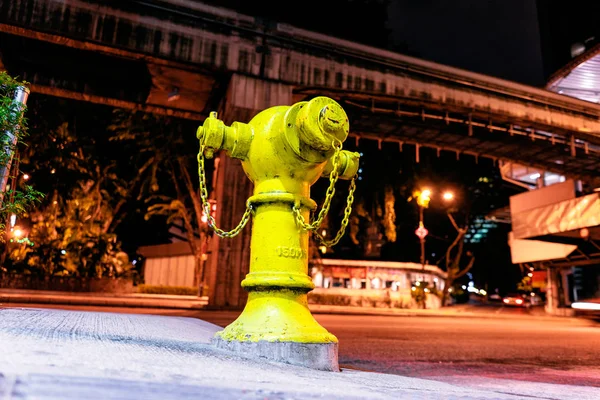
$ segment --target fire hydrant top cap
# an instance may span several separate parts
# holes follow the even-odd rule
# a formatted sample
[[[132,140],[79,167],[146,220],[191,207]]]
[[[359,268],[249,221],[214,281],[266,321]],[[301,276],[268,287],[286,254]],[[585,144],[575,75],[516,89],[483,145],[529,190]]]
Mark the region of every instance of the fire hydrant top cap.
[[[347,138],[349,131],[349,123],[348,118],[344,110],[338,103],[331,99],[326,97],[317,97],[302,105],[298,115],[298,124],[300,127],[300,137],[302,141],[315,150],[320,152],[329,151],[333,148],[333,143],[335,140],[342,142]]]
[[[347,115],[341,107],[336,103],[333,103],[326,105],[321,109],[319,117],[319,122],[324,132],[342,141],[346,139],[349,127]]]

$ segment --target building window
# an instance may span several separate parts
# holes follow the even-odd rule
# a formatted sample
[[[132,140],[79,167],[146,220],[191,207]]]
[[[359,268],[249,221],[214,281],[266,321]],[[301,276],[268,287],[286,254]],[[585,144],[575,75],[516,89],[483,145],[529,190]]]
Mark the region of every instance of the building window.
[[[116,38],[116,44],[124,46],[129,46],[129,41],[133,31],[132,26],[128,21],[119,20],[117,25]]]
[[[185,60],[190,60],[192,55],[192,44],[193,42],[191,38],[182,36],[180,38],[180,58],[184,59]]]
[[[365,79],[365,90],[369,91],[373,91],[374,89],[374,81],[370,79]]]
[[[148,30],[144,27],[140,26],[137,26],[135,30],[136,49],[144,51],[147,40]]]
[[[162,41],[162,32],[158,30],[154,32],[154,34],[153,49],[154,53],[160,53],[161,49]]]
[[[362,79],[360,77],[356,77],[354,81],[354,89],[357,90],[361,90],[362,88]]]
[[[216,60],[216,51],[217,47],[215,42],[213,41],[208,41],[204,43],[204,60],[202,61],[212,64],[214,64]]]
[[[321,84],[321,70],[317,68],[314,68],[313,73],[313,83],[317,85]]]
[[[335,76],[335,87],[340,88],[342,88],[343,84],[343,75],[341,72],[337,72]]]
[[[221,60],[220,62],[220,66],[225,67],[228,65],[228,61],[229,49],[228,44],[224,43],[221,47],[221,52],[220,56]]]
[[[102,36],[101,40],[104,42],[111,43],[113,42],[113,38],[116,27],[116,20],[112,17],[106,17],[104,20],[102,32]]]
[[[247,72],[249,69],[249,55],[247,51],[242,49],[240,49],[239,54],[238,69],[243,72]]]

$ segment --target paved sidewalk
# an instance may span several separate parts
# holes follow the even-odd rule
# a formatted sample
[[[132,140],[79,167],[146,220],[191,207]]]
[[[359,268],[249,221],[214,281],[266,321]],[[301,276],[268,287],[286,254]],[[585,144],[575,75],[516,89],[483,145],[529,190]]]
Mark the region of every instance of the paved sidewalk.
[[[207,304],[207,297],[188,296],[178,295],[144,294],[135,293],[129,294],[85,293],[50,291],[21,290],[0,289],[0,304],[5,303],[32,304],[51,304],[92,306],[125,307],[163,308],[184,309],[203,309]]]
[[[482,378],[469,387],[422,379],[347,369],[337,372],[319,371],[261,360],[249,360],[214,348],[208,343],[219,327],[197,319],[164,316],[11,308],[0,309],[0,399],[90,399],[254,399],[258,400],[297,399],[518,399],[534,397],[538,399],[572,399],[585,400],[598,398],[598,388]]]

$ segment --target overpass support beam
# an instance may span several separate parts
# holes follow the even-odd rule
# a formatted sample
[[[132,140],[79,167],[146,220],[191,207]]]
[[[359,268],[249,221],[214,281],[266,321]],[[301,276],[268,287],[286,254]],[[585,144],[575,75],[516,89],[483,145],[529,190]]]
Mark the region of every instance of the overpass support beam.
[[[244,230],[237,237],[230,239],[222,239],[215,235],[211,240],[205,275],[205,283],[210,307],[221,308],[242,309],[247,299],[247,293],[241,289],[239,283],[249,272],[249,254],[250,232]],[[249,120],[262,110],[274,106],[292,103],[292,87],[236,74],[233,74],[229,83],[225,98],[220,102],[219,115],[228,126],[235,120]],[[218,156],[219,161],[213,180],[213,190],[211,195],[218,203],[215,218],[219,225],[234,226],[243,214],[246,206],[245,201],[252,193],[252,183],[248,180],[239,160]]]

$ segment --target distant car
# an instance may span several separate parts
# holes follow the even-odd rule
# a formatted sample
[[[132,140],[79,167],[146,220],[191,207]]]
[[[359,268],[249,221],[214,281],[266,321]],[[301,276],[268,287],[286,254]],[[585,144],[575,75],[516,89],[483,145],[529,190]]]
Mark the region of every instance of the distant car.
[[[576,310],[576,315],[586,317],[590,317],[596,319],[600,319],[600,298],[593,299],[588,299],[579,301],[572,304],[571,307]]]
[[[502,299],[500,295],[496,293],[495,293],[488,295],[488,299],[491,301],[501,301]]]
[[[509,295],[503,297],[502,301],[504,305],[510,306],[521,307],[526,307],[530,305],[530,304],[524,296],[520,294],[507,294]]]

